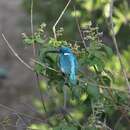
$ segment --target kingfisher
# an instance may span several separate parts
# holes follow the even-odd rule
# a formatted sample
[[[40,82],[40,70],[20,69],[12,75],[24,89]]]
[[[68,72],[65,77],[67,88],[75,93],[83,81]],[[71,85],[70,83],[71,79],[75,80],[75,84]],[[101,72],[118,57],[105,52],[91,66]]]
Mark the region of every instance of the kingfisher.
[[[59,54],[58,59],[58,66],[63,74],[68,78],[70,83],[72,84],[70,85],[76,85],[77,83],[77,79],[78,63],[77,58],[76,56],[69,47],[63,47],[65,46],[61,47],[57,50],[52,51],[48,51],[44,54],[51,53],[57,53]]]
[[[77,78],[78,64],[76,56],[72,51],[70,48],[66,47],[61,47],[59,50],[59,67],[62,73],[63,73],[68,77],[70,82],[72,85],[76,85],[77,83]]]

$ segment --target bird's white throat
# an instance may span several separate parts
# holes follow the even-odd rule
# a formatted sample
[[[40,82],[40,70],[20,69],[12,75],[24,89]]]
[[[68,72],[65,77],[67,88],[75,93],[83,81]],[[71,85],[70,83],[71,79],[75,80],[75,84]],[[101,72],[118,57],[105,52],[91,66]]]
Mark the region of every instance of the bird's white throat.
[[[70,53],[64,53],[64,55],[70,55]]]

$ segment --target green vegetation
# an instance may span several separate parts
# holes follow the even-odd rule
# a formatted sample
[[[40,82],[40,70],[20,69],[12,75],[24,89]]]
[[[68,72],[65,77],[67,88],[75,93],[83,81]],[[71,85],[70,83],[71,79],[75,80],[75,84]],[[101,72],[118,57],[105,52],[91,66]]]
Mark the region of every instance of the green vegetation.
[[[71,41],[75,40],[79,40],[80,38],[77,27],[75,18],[77,17],[80,25],[81,27],[85,25],[89,22],[91,21],[94,26],[98,26],[103,33],[103,42],[113,47],[113,46],[111,42],[110,33],[108,29],[109,27],[109,5],[110,1],[108,0],[73,0],[72,2],[65,13],[59,24],[57,28],[63,27],[64,29],[64,33],[63,37],[67,40]],[[67,1],[57,0],[34,0],[34,21],[35,25],[40,25],[43,21],[48,24],[47,25],[47,30],[51,35],[52,33],[52,27],[55,22],[59,16],[61,12],[65,6]],[[113,17],[114,23],[114,30],[115,30],[120,49],[126,48],[129,44],[129,38],[130,26],[129,22],[130,20],[130,11],[129,0],[117,0],[114,5],[114,13]],[[30,13],[31,1],[32,0],[23,0],[23,6],[27,13]]]
[[[128,94],[127,88],[124,77],[122,74],[120,63],[118,60],[117,56],[113,53],[112,49],[108,46],[108,42],[111,41],[110,35],[111,33],[108,29],[110,26],[108,21],[109,15],[109,0],[82,0],[84,1],[77,0],[71,4],[60,23],[58,28],[56,32],[58,39],[53,38],[52,33],[52,26],[58,18],[60,13],[63,9],[66,2],[61,0],[47,1],[38,1],[34,0],[34,21],[37,26],[42,20],[48,25],[41,24],[34,34],[30,36],[23,34],[23,39],[26,46],[35,45],[37,49],[36,58],[35,60],[31,60],[35,63],[35,72],[40,75],[48,79],[40,81],[40,85],[42,93],[49,95],[45,101],[46,113],[50,113],[54,111],[50,116],[47,116],[47,123],[31,124],[29,128],[33,129],[46,130],[114,130],[125,130],[130,129],[129,123],[130,119],[129,92]],[[130,49],[128,46],[129,42],[129,32],[130,9],[128,5],[129,2],[126,0],[119,0],[115,2],[114,11],[114,15],[113,19],[115,24],[114,28],[120,47],[122,51],[122,55],[123,63],[127,72],[128,76],[130,72],[129,66],[130,62]],[[73,53],[77,56],[79,65],[78,78],[78,83],[74,88],[68,81],[65,85],[65,78],[59,69],[58,64],[58,54],[46,54],[46,51],[56,50],[63,46],[66,46],[72,49]],[[34,103],[41,114],[45,114],[42,104],[38,99],[34,99]],[[68,86],[67,87],[67,107],[64,111],[63,105],[64,97],[64,85]],[[24,1],[23,4],[28,12],[30,11],[30,7],[31,1]],[[82,28],[83,38],[81,41],[80,35],[78,31],[76,20]],[[103,31],[104,35],[99,31],[101,30]],[[113,47],[112,42],[109,46]],[[128,47],[128,49],[124,51],[124,49]],[[85,41],[86,47],[84,44]],[[56,112],[53,110],[57,110]]]

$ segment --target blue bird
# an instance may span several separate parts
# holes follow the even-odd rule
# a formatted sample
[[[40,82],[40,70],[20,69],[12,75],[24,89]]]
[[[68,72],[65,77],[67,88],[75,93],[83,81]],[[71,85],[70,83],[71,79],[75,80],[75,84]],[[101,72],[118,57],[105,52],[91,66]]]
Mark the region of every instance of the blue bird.
[[[68,78],[69,76],[69,80],[72,85],[76,85],[77,83],[77,76],[76,76],[78,68],[78,64],[76,56],[74,54],[70,48],[66,47],[61,47],[59,50],[59,54],[60,52],[59,57],[59,67],[62,72],[66,75],[67,75]]]
[[[63,73],[68,77],[70,82],[72,85],[76,85],[77,83],[77,75],[76,77],[78,69],[78,64],[76,56],[74,54],[70,48],[66,47],[60,47],[59,50],[53,50],[47,51],[43,54],[47,55],[49,53],[59,53],[59,58],[58,65],[62,73]]]

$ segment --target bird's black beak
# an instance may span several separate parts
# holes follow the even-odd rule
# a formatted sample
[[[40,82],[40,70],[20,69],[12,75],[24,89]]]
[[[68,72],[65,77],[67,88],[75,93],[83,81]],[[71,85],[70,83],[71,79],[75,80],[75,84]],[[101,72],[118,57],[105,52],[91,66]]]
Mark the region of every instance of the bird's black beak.
[[[49,50],[51,51],[46,51],[45,54],[46,55],[50,53],[60,53],[60,51],[58,50]]]

